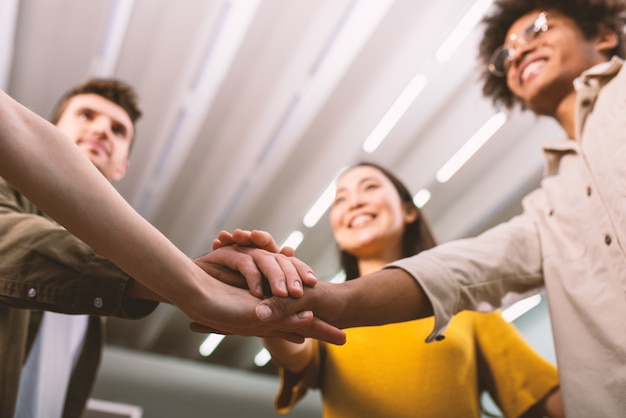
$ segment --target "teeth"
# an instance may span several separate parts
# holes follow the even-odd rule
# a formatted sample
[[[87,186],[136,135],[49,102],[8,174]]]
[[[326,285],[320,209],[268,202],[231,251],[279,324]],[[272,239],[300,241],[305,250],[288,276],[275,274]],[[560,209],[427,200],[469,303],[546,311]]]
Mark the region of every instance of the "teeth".
[[[351,227],[358,227],[363,225],[370,221],[373,217],[371,215],[361,214],[363,215],[359,215],[352,219],[351,223],[350,224]]]
[[[539,72],[546,62],[541,60],[537,60],[539,61],[534,61],[527,66],[525,68],[523,72],[521,77],[523,81],[527,80],[530,76],[534,75]]]

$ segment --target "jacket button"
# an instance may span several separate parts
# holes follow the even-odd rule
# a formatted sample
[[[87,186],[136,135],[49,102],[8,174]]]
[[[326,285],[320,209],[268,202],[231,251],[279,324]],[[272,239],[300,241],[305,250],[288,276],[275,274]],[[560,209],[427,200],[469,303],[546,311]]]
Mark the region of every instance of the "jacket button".
[[[98,297],[97,296],[94,300],[94,307],[99,308],[101,308],[103,306],[103,302],[102,298]]]
[[[610,245],[612,241],[611,237],[608,235],[605,236],[605,241],[606,245]]]
[[[437,335],[435,338],[436,341],[441,341],[445,339],[445,336],[443,335]]]
[[[34,298],[37,294],[37,292],[35,288],[32,288],[28,289],[28,295],[30,298]]]
[[[587,196],[591,196],[592,191],[591,187],[587,187]]]
[[[587,98],[582,100],[581,104],[583,107],[587,107],[590,106],[591,102],[591,100]]]

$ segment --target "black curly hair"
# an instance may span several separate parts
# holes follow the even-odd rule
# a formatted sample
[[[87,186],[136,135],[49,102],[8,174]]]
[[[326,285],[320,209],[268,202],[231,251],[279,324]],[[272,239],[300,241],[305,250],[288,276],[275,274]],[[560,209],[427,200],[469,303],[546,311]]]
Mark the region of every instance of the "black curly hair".
[[[403,253],[402,257],[409,257],[427,249],[434,247],[437,243],[428,223],[419,209],[415,205],[411,194],[408,189],[399,178],[383,167],[374,163],[368,162],[359,162],[349,168],[362,167],[371,167],[379,171],[390,180],[398,193],[402,202],[413,205],[417,211],[419,215],[413,223],[406,225],[404,230],[402,247]],[[360,277],[357,259],[354,255],[342,250],[339,250],[340,263],[346,275],[346,280],[351,280]]]
[[[626,2],[622,0],[495,0],[491,10],[483,19],[485,29],[479,48],[480,79],[483,84],[482,91],[484,96],[492,99],[493,105],[497,108],[503,108],[512,109],[516,104],[523,105],[514,95],[507,86],[506,78],[500,78],[491,74],[488,69],[489,62],[492,54],[502,43],[509,29],[516,20],[527,13],[534,10],[556,10],[576,23],[588,39],[593,38],[602,29],[607,28],[616,32],[619,36],[619,43],[610,53],[607,59],[614,55],[626,58],[626,43],[624,30],[626,23]]]

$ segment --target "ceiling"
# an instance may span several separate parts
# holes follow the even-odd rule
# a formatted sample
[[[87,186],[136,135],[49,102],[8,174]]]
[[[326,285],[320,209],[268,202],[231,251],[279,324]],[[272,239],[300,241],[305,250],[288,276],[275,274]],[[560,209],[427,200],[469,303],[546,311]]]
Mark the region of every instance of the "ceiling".
[[[561,134],[553,122],[514,112],[497,132],[446,184],[435,180],[436,171],[495,113],[488,100],[482,98],[475,68],[478,29],[472,30],[444,63],[435,59],[436,50],[473,5],[473,0],[426,1],[404,0],[54,0],[0,0],[0,85],[16,99],[47,118],[56,99],[69,87],[94,75],[121,77],[137,88],[144,109],[126,178],[115,186],[134,207],[187,254],[193,257],[209,250],[211,241],[221,229],[252,228],[269,230],[280,244],[294,229],[302,232],[304,238],[296,253],[314,268],[319,278],[330,279],[337,271],[335,250],[326,215],[313,227],[303,226],[303,216],[342,167],[366,159],[393,169],[415,192],[425,187],[432,197],[423,208],[440,241],[471,235],[520,211],[520,198],[538,183],[544,163],[538,144]],[[211,357],[202,358],[197,351],[204,336],[188,332],[186,319],[174,308],[162,305],[151,317],[138,321],[109,320],[109,344],[236,368],[273,373],[271,366],[256,368],[251,360],[261,346],[256,339],[228,336]],[[424,75],[427,83],[373,153],[366,153],[361,145],[416,74]]]

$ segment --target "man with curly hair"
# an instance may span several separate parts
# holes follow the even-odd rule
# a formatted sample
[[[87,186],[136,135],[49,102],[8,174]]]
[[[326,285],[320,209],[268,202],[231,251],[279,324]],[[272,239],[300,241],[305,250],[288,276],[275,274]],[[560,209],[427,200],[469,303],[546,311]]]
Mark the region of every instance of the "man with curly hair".
[[[484,95],[492,99],[495,105],[510,108],[518,105],[537,114],[552,117],[562,126],[566,137],[543,145],[547,161],[546,174],[540,187],[524,198],[522,214],[473,238],[450,242],[389,265],[382,271],[342,284],[319,283],[315,288],[306,289],[304,299],[270,298],[257,305],[257,315],[268,321],[302,310],[311,309],[324,320],[340,327],[364,326],[407,320],[435,314],[435,328],[426,341],[445,339],[445,328],[453,315],[463,310],[492,310],[545,288],[548,298],[566,417],[617,417],[626,414],[626,69],[623,65],[626,6],[623,0],[496,0],[490,13],[485,19],[486,30],[480,46]]]

